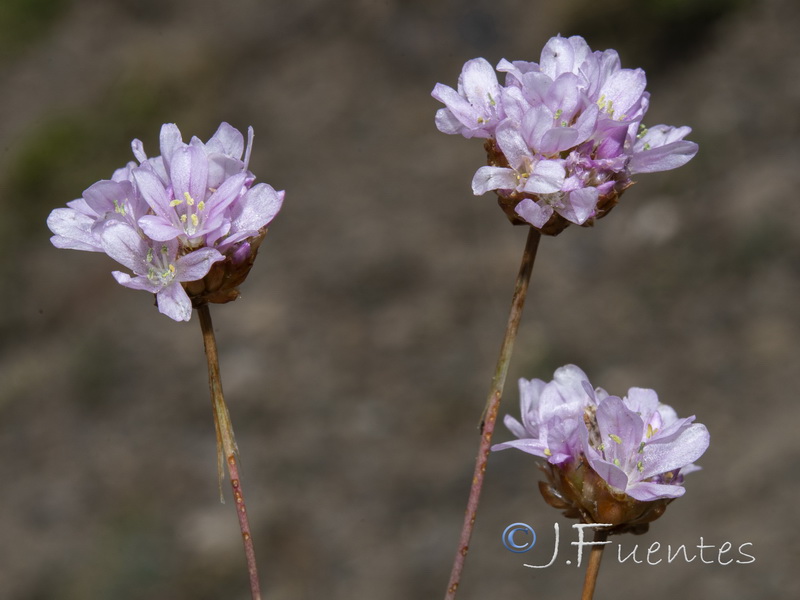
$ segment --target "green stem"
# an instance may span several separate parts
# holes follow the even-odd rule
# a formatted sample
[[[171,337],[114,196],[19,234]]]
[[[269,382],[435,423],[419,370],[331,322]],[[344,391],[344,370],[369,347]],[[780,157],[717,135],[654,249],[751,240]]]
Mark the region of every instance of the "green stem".
[[[536,254],[541,236],[539,230],[530,227],[516,283],[504,339],[501,348],[487,401],[480,424],[481,438],[471,487],[457,553],[455,557],[447,590],[445,600],[453,600],[456,595],[475,522],[494,430],[505,381],[519,325]]]
[[[259,581],[253,543],[237,464],[238,448],[235,441],[229,413],[224,399],[215,337],[208,304],[202,304],[196,308],[199,315],[208,367],[209,379],[217,442],[218,466],[218,474],[221,494],[221,487],[224,476],[224,464],[228,467],[235,504],[244,546],[250,582],[252,600],[261,600]]]

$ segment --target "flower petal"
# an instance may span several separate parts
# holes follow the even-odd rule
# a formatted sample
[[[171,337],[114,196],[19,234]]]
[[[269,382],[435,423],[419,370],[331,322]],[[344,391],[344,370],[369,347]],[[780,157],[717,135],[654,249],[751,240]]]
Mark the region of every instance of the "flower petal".
[[[224,256],[216,249],[204,247],[189,253],[179,258],[175,264],[177,272],[176,276],[176,280],[183,282],[194,281],[201,279],[208,273],[213,263],[224,260]]]
[[[58,248],[102,252],[103,248],[100,241],[91,230],[96,220],[71,208],[59,208],[53,210],[48,217],[47,222],[48,227],[55,235],[50,238],[51,243]]]
[[[206,196],[208,177],[208,157],[202,149],[194,146],[187,146],[176,149],[171,158],[170,171],[169,171],[172,184],[174,197],[179,200],[184,200],[187,193],[196,202],[204,200]]]
[[[110,257],[139,275],[145,275],[147,272],[146,258],[149,248],[148,244],[136,230],[128,224],[120,221],[111,221],[104,226],[100,234],[103,249]]]
[[[184,229],[178,229],[167,220],[160,216],[156,215],[145,215],[139,219],[138,224],[139,226],[147,236],[156,241],[168,241],[176,238],[184,233]]]
[[[671,143],[664,146],[642,151],[634,154],[629,164],[631,174],[642,173],[659,172],[674,169],[684,165],[695,156],[698,151],[698,145],[693,142],[684,140]]]
[[[641,475],[642,479],[674,470],[694,462],[705,452],[708,447],[710,440],[709,432],[703,424],[692,424],[674,437],[655,439],[646,444],[643,451],[644,470]]]
[[[516,173],[512,169],[499,167],[484,166],[478,169],[475,174],[472,181],[472,190],[475,195],[481,195],[491,190],[503,189],[504,190],[514,190],[518,182]]]
[[[682,485],[666,484],[660,484],[652,482],[640,481],[629,487],[626,491],[627,494],[637,500],[648,502],[659,499],[680,497],[685,493],[685,489]]]
[[[173,282],[161,289],[157,294],[157,303],[159,312],[177,321],[189,321],[191,317],[192,307],[190,299],[182,286],[176,281]]]
[[[231,228],[232,232],[251,230],[258,230],[270,223],[281,209],[285,194],[284,190],[279,192],[267,184],[261,183],[251,188],[237,203],[232,215]]]
[[[561,160],[540,160],[534,167],[524,187],[525,192],[540,194],[546,194],[559,192],[564,184],[566,172]]]
[[[546,204],[535,202],[529,198],[524,198],[515,208],[515,212],[523,219],[535,227],[540,228],[546,224],[553,212],[553,208]]]

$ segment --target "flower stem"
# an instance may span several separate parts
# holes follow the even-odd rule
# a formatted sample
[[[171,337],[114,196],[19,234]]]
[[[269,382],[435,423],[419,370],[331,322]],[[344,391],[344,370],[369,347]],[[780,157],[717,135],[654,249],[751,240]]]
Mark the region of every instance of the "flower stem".
[[[252,600],[261,600],[259,581],[253,543],[237,464],[238,448],[235,441],[230,416],[224,398],[222,387],[216,343],[210,312],[207,304],[202,304],[196,308],[199,315],[208,367],[209,379],[217,442],[218,472],[221,499],[222,501],[222,480],[224,476],[224,465],[227,464],[244,546],[250,581]]]
[[[606,544],[597,544],[592,547],[587,568],[581,600],[592,600],[598,575],[604,548]],[[608,530],[599,529],[595,531],[594,542],[598,543],[607,541],[608,536]]]
[[[445,600],[453,600],[456,595],[476,518],[480,496],[483,485],[490,447],[509,364],[522,313],[523,308],[541,234],[537,229],[530,227],[515,287],[507,326],[480,426],[481,438],[474,473],[458,548],[453,565],[447,590]]]

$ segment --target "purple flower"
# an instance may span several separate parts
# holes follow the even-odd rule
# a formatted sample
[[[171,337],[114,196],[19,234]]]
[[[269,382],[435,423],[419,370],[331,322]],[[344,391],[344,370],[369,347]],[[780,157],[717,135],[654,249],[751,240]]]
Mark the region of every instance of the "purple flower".
[[[544,46],[539,63],[501,60],[496,70],[507,75],[502,87],[485,59],[473,59],[465,64],[456,90],[437,83],[431,95],[446,105],[436,115],[436,126],[445,133],[487,138],[488,166],[478,169],[471,185],[476,196],[493,190],[513,223],[527,223],[553,236],[570,224],[589,225],[612,210],[620,195],[631,183],[632,174],[668,170],[684,165],[697,153],[697,145],[683,139],[691,130],[687,127],[673,128],[661,125],[648,130],[641,124],[649,105],[645,73],[640,69],[622,69],[616,51],[592,52],[582,37],[554,37]]]
[[[501,89],[494,71],[488,61],[482,58],[466,61],[459,78],[457,91],[442,84],[437,83],[431,95],[448,107],[437,111],[436,124],[440,131],[450,134],[459,133],[468,138],[475,137],[491,137],[498,122],[503,116],[499,102]]]
[[[102,236],[103,250],[116,261],[133,271],[134,277],[122,272],[116,271],[111,272],[117,282],[126,287],[147,291],[156,294],[157,304],[160,312],[177,321],[187,321],[191,318],[192,303],[187,293],[180,284],[201,279],[208,273],[213,263],[224,260],[224,256],[215,249],[207,247],[197,249],[179,256],[179,243],[175,239],[161,242],[148,239],[130,225],[117,221],[110,221],[105,224]]]
[[[693,464],[709,446],[709,434],[704,425],[694,423],[695,416],[679,419],[673,409],[661,403],[653,390],[632,387],[625,398],[610,395],[601,388],[593,388],[582,370],[572,364],[556,370],[552,381],[520,380],[521,422],[507,415],[505,425],[518,439],[495,445],[492,450],[515,448],[545,459],[549,483],[544,485],[545,498],[555,506],[569,509],[589,522],[607,522],[619,525],[640,525],[661,514],[665,502],[685,494],[683,474],[699,469]],[[644,503],[657,502],[659,512]]]
[[[176,125],[168,123],[162,127],[160,138],[161,155],[148,158],[139,139],[131,144],[139,164],[132,162],[115,172],[111,179],[98,182],[88,188],[81,198],[51,212],[47,223],[54,235],[50,241],[59,248],[104,252],[132,271],[134,276],[114,271],[114,277],[120,284],[156,294],[159,311],[176,320],[189,320],[192,306],[208,302],[227,302],[238,297],[238,287],[247,275],[269,224],[281,208],[284,194],[263,183],[255,184],[255,177],[248,169],[254,131],[249,127],[247,146],[241,132],[223,122],[215,134],[205,143],[195,137],[185,144]]]
[[[705,426],[693,423],[694,416],[678,420],[670,407],[661,408],[654,390],[631,388],[626,399],[610,396],[599,403],[596,410],[596,428],[590,431],[585,427],[581,430],[585,435],[581,450],[591,466],[611,487],[641,501],[678,497],[684,494],[682,469],[688,467],[704,453],[709,443],[709,435]]]
[[[543,458],[555,465],[573,460],[580,453],[584,409],[587,403],[594,404],[594,397],[588,395],[582,384],[588,380],[584,372],[575,365],[567,365],[555,371],[553,381],[547,382],[537,379],[530,380],[520,379],[519,383],[522,423],[508,414],[505,418],[505,425],[519,439],[495,445],[492,449],[497,450],[516,448]]]

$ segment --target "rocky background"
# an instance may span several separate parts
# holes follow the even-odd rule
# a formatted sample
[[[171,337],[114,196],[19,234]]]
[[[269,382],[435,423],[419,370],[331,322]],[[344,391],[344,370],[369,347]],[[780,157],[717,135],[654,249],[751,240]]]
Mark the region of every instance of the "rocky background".
[[[517,378],[550,378],[555,367],[576,362],[597,385],[622,395],[630,386],[652,387],[682,415],[695,414],[711,431],[712,443],[687,491],[644,536],[616,538],[626,554],[654,543],[716,546],[691,563],[620,564],[613,551],[604,558],[596,598],[798,598],[800,463],[798,391],[800,387],[800,239],[796,193],[800,182],[800,4],[792,0],[634,0],[545,2],[510,0],[366,0],[267,2],[255,0],[4,0],[0,8],[0,483],[0,598],[13,600],[244,599],[250,597],[234,508],[218,501],[213,428],[198,320],[180,325],[157,313],[149,296],[115,285],[108,257],[52,248],[45,216],[132,158],[129,141],[138,136],[155,155],[160,123],[176,122],[187,136],[210,137],[222,119],[257,132],[251,167],[258,178],[288,192],[239,302],[213,308],[226,392],[243,457],[243,475],[267,600],[437,599],[444,594],[479,441],[476,428],[500,343],[525,232],[508,224],[491,196],[473,197],[468,183],[485,158],[480,141],[442,135],[432,124],[437,104],[429,95],[436,81],[454,85],[463,61],[476,57],[536,60],[549,36],[581,34],[594,49],[617,48],[624,67],[645,67],[653,99],[646,123],[690,124],[701,153],[682,170],[641,177],[612,214],[593,229],[573,227],[542,242],[501,413],[518,413]],[[510,451],[493,457],[459,599],[578,598],[583,574],[575,565],[570,524],[538,496],[534,459]],[[515,556],[501,546],[500,532],[516,520],[534,525],[542,546]],[[551,569],[527,570],[521,563],[545,564],[552,553],[554,521],[562,526],[561,556]],[[755,563],[724,565],[745,542]],[[733,549],[720,559],[715,552],[727,541]]]

